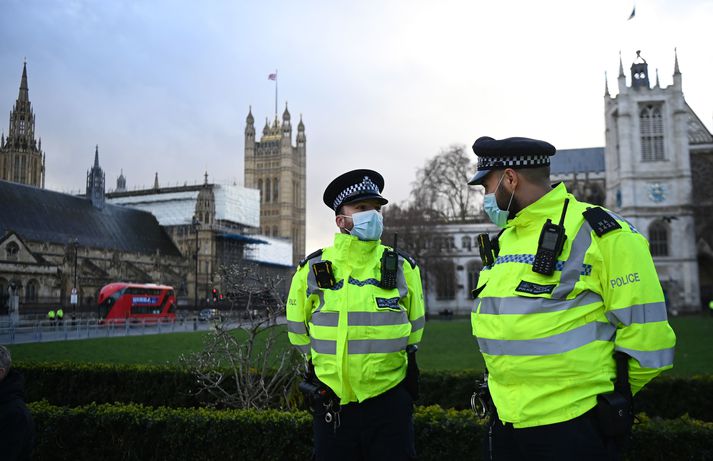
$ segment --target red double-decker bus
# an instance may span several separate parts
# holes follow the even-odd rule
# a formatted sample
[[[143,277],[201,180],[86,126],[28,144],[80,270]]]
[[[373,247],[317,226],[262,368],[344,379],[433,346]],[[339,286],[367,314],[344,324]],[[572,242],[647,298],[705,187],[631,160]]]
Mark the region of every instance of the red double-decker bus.
[[[99,313],[100,318],[107,320],[132,319],[175,319],[176,301],[174,290],[171,286],[152,284],[141,284],[117,282],[106,285],[100,291],[98,299]]]

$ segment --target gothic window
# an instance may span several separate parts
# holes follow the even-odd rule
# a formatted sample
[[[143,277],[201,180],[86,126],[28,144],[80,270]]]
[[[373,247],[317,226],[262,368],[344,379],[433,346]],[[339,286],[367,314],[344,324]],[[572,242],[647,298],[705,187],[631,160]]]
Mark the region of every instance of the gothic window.
[[[473,292],[477,287],[477,281],[479,277],[479,274],[482,268],[482,264],[477,261],[470,261],[467,266],[468,290],[469,294]]]
[[[660,221],[653,221],[649,228],[649,237],[650,249],[652,256],[668,256],[669,253],[668,248],[668,235],[669,233],[666,224]]]
[[[647,162],[664,160],[664,135],[662,115],[660,105],[652,105],[650,104],[642,107],[639,114],[640,130],[642,161]]]
[[[261,196],[260,197],[261,202],[264,202],[264,198],[263,183],[262,179],[258,179],[258,188],[260,191]]]
[[[265,180],[265,200],[266,202],[270,202],[271,200],[271,183],[269,178]]]
[[[27,181],[27,157],[24,155],[21,156],[20,173],[20,182],[22,183],[26,183]]]
[[[467,251],[471,251],[472,247],[471,239],[470,236],[463,236],[461,240],[462,248]]]
[[[20,119],[19,122],[19,133],[20,135],[24,135],[25,133],[25,121],[24,119]]]
[[[449,260],[437,262],[435,271],[436,283],[436,298],[439,300],[450,300],[455,299],[456,276],[454,263]]]
[[[278,228],[277,226],[273,226],[272,232],[272,236],[275,237],[279,236],[278,235]]]
[[[19,182],[20,180],[20,157],[19,155],[15,155],[14,160],[13,182]]]
[[[6,246],[6,259],[10,261],[18,261],[19,245],[15,242],[9,242]]]
[[[38,298],[39,288],[39,284],[36,279],[31,279],[27,284],[25,288],[25,302],[37,302]]]
[[[277,202],[278,201],[279,189],[279,183],[278,178],[273,178],[273,201]]]

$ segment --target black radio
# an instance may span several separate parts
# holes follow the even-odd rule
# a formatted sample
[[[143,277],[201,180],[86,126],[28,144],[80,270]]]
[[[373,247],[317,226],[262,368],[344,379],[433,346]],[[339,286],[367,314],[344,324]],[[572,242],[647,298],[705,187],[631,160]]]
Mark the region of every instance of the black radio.
[[[397,245],[397,233],[394,236],[394,244],[392,250],[385,250],[382,255],[381,262],[381,274],[380,287],[386,289],[392,289],[397,287],[398,256],[396,251]]]
[[[565,199],[564,205],[559,224],[555,224],[548,218],[542,229],[539,239],[537,251],[533,264],[532,271],[545,275],[552,275],[555,268],[557,258],[562,252],[566,238],[564,226],[564,221],[569,199]]]

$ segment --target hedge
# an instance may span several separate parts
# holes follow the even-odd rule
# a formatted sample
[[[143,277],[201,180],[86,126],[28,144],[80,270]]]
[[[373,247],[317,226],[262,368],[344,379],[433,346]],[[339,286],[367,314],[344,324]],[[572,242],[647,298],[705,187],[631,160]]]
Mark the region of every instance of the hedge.
[[[76,364],[25,364],[16,366],[25,376],[28,401],[46,400],[55,405],[66,406],[79,406],[93,403],[132,402],[151,406],[186,407],[204,406],[207,402],[204,395],[196,395],[195,381],[191,374],[177,367],[162,366]],[[660,377],[654,380],[637,395],[635,411],[666,418],[676,418],[686,414],[696,419],[713,422],[713,375],[686,378]],[[424,371],[421,375],[421,397],[417,404],[422,405],[438,405],[444,408],[467,409],[475,384],[475,380],[481,377],[480,372],[472,371],[436,372]]]
[[[82,461],[87,460],[147,460],[170,459],[174,461],[188,460],[249,459],[290,461],[310,459],[312,440],[310,415],[304,411],[282,412],[275,410],[218,410],[179,408],[155,408],[134,404],[93,404],[76,408],[58,407],[43,401],[29,404],[37,426],[38,439],[33,457],[39,459]],[[417,452],[421,461],[450,459],[482,459],[481,443],[485,426],[468,411],[444,410],[437,406],[417,407],[414,418]],[[635,427],[630,459],[663,460],[696,460],[713,459],[713,424],[692,420],[687,417],[676,420],[649,419],[642,416],[643,422]]]

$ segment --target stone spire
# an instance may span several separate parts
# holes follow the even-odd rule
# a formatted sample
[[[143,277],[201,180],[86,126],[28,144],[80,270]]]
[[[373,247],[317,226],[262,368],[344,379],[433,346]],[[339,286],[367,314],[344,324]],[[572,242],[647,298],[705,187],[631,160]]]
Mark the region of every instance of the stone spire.
[[[126,179],[123,174],[123,169],[121,169],[120,175],[117,179],[117,180],[116,192],[125,192],[126,190]]]
[[[158,174],[159,173],[155,172],[155,176],[153,188],[155,189],[159,189],[159,185]]]
[[[675,59],[674,64],[673,85],[676,90],[682,91],[682,75],[679,68],[678,58],[677,53],[677,49],[674,49]]]
[[[86,197],[91,201],[92,205],[96,208],[102,209],[105,204],[105,175],[100,166],[99,167],[98,146],[97,144],[95,147],[95,158],[93,167],[87,172]]]
[[[608,86],[608,80],[607,73],[605,70],[605,96],[610,96],[610,94]]]

